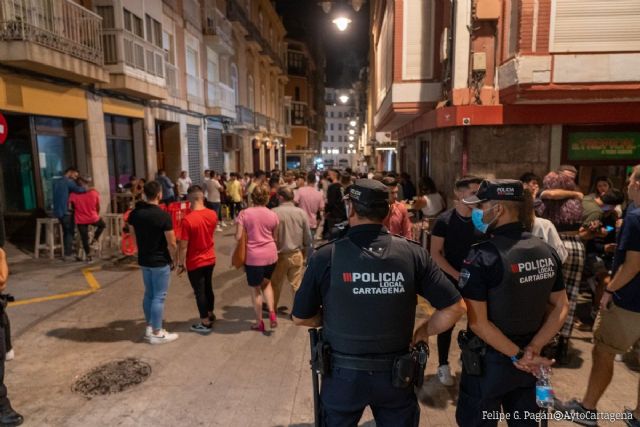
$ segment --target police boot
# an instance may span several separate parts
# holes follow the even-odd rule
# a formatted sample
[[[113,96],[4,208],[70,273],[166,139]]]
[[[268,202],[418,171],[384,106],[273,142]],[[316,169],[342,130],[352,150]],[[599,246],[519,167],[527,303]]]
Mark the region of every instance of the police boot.
[[[0,427],[13,427],[18,426],[22,424],[24,420],[23,416],[17,413],[14,409],[10,407],[0,411]]]
[[[569,346],[568,338],[560,336],[558,340],[555,357],[556,361],[561,365],[566,365],[569,363],[568,352],[568,344]]]

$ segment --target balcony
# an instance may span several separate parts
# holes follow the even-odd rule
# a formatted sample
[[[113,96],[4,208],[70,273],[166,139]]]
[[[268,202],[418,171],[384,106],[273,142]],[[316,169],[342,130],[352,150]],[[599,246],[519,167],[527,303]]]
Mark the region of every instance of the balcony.
[[[255,44],[260,51],[269,58],[270,62],[278,67],[283,71],[286,71],[284,64],[283,58],[275,52],[267,41],[263,38],[255,24],[247,17],[243,8],[239,5],[237,0],[227,0],[227,14],[229,21],[240,23],[247,33],[246,38],[250,44]]]
[[[268,117],[260,113],[255,113],[254,117],[255,119],[255,127],[260,130],[264,132],[268,131],[269,121]]]
[[[167,97],[167,92],[165,78],[165,65],[163,49],[130,32],[120,29],[105,29],[103,33],[103,41],[105,52],[105,66],[111,74],[111,82],[102,86],[103,88],[116,90],[129,94],[147,99],[162,99]]]
[[[206,102],[208,114],[213,115],[220,115],[236,119],[235,91],[230,87],[220,82],[208,82],[207,83],[207,102]]]
[[[236,127],[247,129],[254,129],[255,125],[254,118],[254,114],[252,110],[246,107],[238,105],[236,108],[236,119],[235,121]]]
[[[0,4],[0,63],[78,82],[89,83],[108,82],[108,75],[103,68],[103,51],[101,39],[102,23],[101,17],[70,0],[62,0],[54,2],[43,0],[2,0]]]
[[[291,118],[291,126],[309,126],[310,119],[309,118],[309,109],[306,103],[292,101]]]
[[[277,131],[277,123],[275,119],[270,118],[269,121],[269,131],[272,133],[276,133]]]
[[[205,43],[210,46],[219,53],[232,55],[234,53],[232,31],[232,25],[222,12],[215,6],[215,2],[211,0],[207,0],[205,3],[203,17],[203,32],[205,36]]]

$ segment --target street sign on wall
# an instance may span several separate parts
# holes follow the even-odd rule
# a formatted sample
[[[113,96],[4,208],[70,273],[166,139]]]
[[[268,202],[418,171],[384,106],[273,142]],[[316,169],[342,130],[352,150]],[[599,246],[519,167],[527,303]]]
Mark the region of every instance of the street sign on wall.
[[[8,129],[7,122],[4,116],[0,113],[0,145],[4,144],[7,138],[8,134]]]
[[[578,161],[583,160],[636,160],[640,159],[640,132],[574,132],[569,134],[568,141],[568,151],[567,156],[568,160]]]

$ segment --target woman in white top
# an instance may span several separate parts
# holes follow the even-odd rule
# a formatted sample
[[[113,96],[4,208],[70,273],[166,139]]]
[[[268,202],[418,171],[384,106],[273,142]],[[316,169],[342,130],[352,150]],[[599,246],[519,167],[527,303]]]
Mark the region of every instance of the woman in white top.
[[[415,202],[414,207],[421,210],[424,218],[435,218],[446,209],[446,203],[440,193],[438,192],[434,182],[430,177],[426,176],[420,180],[419,187],[420,196],[417,197]]]

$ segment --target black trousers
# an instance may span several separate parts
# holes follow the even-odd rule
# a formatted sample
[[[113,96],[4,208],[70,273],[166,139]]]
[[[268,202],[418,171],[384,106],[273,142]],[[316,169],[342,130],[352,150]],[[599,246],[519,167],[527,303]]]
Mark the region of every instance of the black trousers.
[[[202,267],[188,272],[188,278],[193,289],[200,317],[202,319],[208,318],[210,312],[213,312],[215,299],[212,287],[212,276],[215,265],[213,265]]]
[[[102,219],[99,219],[96,223],[92,224],[79,224],[77,225],[80,236],[85,254],[88,256],[90,255],[89,229],[89,225],[96,227],[96,230],[93,238],[96,242],[106,227],[106,225]]]
[[[448,357],[451,344],[453,330],[453,326],[452,328],[448,330],[437,335],[438,357],[439,362],[439,366],[448,365]]]
[[[5,341],[5,352],[8,352],[12,350],[11,334],[11,330],[9,318],[7,314],[6,315],[6,310],[3,310],[0,321],[5,334],[4,343]]]
[[[236,217],[242,209],[242,202],[231,202],[230,205],[230,214],[232,219],[235,219]]]
[[[6,351],[7,353],[6,342],[6,332],[4,323],[0,329],[0,412],[3,412],[7,410],[11,407],[10,402],[7,396],[7,389],[4,383],[5,365]],[[1,317],[3,319],[5,319],[6,313],[3,309]]]

